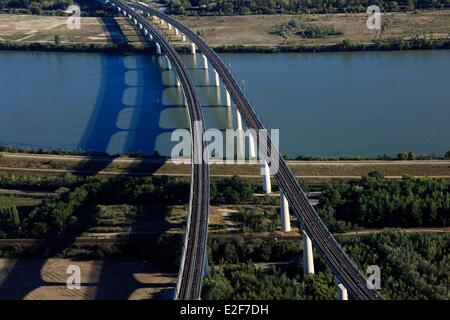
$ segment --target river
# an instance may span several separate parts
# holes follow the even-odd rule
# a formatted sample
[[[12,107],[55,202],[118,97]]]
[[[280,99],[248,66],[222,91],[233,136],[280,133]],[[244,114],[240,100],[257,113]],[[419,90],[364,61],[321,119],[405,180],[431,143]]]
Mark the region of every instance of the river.
[[[385,153],[392,155],[404,150],[414,150],[419,154],[435,152],[441,154],[450,149],[450,51],[430,51],[327,53],[243,54],[221,54],[237,78],[267,127],[280,129],[280,151],[292,157],[299,155],[314,156],[375,156]],[[59,148],[71,150],[96,150],[114,154],[137,150],[150,154],[156,151],[167,156],[175,142],[169,141],[173,129],[186,127],[188,123],[180,89],[176,87],[173,71],[167,69],[163,58],[153,56],[67,53],[17,52],[0,51],[0,143],[31,148]],[[236,125],[235,113],[226,108],[223,88],[219,91],[210,83],[214,78],[211,67],[208,71],[200,69],[203,60],[184,54],[183,58],[197,84],[208,127],[224,129]]]

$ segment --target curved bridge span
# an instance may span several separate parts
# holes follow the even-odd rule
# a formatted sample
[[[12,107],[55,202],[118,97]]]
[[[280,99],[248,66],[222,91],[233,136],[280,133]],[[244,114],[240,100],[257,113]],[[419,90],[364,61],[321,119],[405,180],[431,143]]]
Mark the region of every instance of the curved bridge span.
[[[191,130],[191,153],[192,157],[191,166],[191,181],[189,209],[186,232],[175,296],[176,299],[187,300],[200,299],[204,267],[207,263],[206,259],[210,184],[209,165],[203,161],[194,161],[198,156],[202,156],[208,145],[203,141],[204,121],[199,100],[196,93],[195,86],[183,62],[173,47],[163,34],[142,16],[134,11],[131,7],[119,0],[105,0],[104,4],[113,6],[124,16],[134,21],[135,25],[144,35],[157,43],[167,56],[176,73],[186,99]]]
[[[369,289],[365,278],[339,245],[308,200],[308,199],[295,177],[280,154],[273,146],[269,136],[262,135],[262,139],[253,138],[258,142],[259,147],[268,163],[279,163],[279,169],[274,175],[279,185],[288,199],[303,229],[311,239],[315,248],[331,269],[336,278],[345,286],[354,299],[369,300],[377,300],[383,298],[377,290]],[[232,97],[238,110],[242,115],[249,128],[258,131],[265,128],[235,80],[229,70],[215,52],[194,32],[188,27],[169,16],[157,10],[138,4],[129,4],[133,7],[153,16],[158,17],[176,28],[201,50],[218,73]]]

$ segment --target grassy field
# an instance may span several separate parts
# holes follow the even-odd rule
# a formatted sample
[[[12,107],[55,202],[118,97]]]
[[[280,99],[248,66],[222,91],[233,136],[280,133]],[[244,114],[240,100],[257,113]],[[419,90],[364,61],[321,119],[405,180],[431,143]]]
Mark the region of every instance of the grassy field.
[[[382,15],[382,30],[368,30],[366,26],[367,15],[363,14],[285,15],[261,15],[210,17],[176,17],[181,21],[187,24],[200,34],[212,47],[234,45],[264,47],[299,45],[329,45],[339,43],[346,38],[356,43],[372,43],[375,39],[388,40],[409,39],[414,36],[436,39],[448,39],[450,32],[450,10],[440,10],[438,11],[420,11],[416,13],[388,13]],[[0,41],[9,41],[21,43],[39,42],[44,43],[53,43],[55,35],[59,35],[62,43],[93,43],[98,44],[119,43],[127,40],[132,44],[139,46],[142,38],[124,17],[112,18],[81,17],[81,30],[69,30],[66,25],[66,17],[19,15],[8,15],[2,14],[0,18]],[[306,39],[296,34],[281,36],[280,27],[292,19],[307,24],[319,26],[331,26],[343,34],[317,39]],[[179,37],[174,36],[172,29],[170,39],[180,41]]]
[[[146,175],[176,175],[190,177],[190,164],[175,164],[169,161],[162,163],[151,161],[121,158],[109,161],[92,161],[82,158],[58,156],[48,156],[22,155],[18,156],[6,154],[0,158],[0,170],[17,169],[17,171],[24,170],[47,170],[51,172],[60,173],[64,171],[85,172],[90,174],[105,173],[117,174],[122,173],[130,173]],[[424,176],[450,178],[450,161],[438,160],[420,160],[418,161],[288,161],[290,167],[296,176],[306,179],[355,178],[365,175],[371,171],[378,171],[385,176],[396,178],[407,175],[420,177]],[[212,176],[227,176],[238,175],[243,177],[258,178],[260,174],[260,164],[211,164],[211,172]]]
[[[124,37],[118,25],[122,22],[121,18],[105,18],[81,17],[81,29],[77,30],[71,30],[66,26],[67,17],[47,16],[23,15],[12,15],[0,14],[0,41],[10,41],[24,43],[31,43],[35,42],[44,43],[53,43],[56,35],[60,36],[61,43],[88,43],[103,44],[124,41]]]
[[[212,46],[240,45],[247,46],[260,46],[307,45],[336,44],[348,39],[357,43],[370,43],[377,39],[385,40],[394,39],[408,39],[416,35],[427,38],[440,39],[448,39],[450,35],[450,10],[426,11],[416,13],[388,13],[382,15],[382,30],[370,30],[366,28],[367,14],[329,14],[319,15],[315,14],[295,15],[263,15],[241,16],[207,17],[176,17],[186,23],[201,35]],[[292,19],[306,24],[331,26],[343,34],[317,39],[306,39],[298,35],[284,37],[279,34],[280,27]]]

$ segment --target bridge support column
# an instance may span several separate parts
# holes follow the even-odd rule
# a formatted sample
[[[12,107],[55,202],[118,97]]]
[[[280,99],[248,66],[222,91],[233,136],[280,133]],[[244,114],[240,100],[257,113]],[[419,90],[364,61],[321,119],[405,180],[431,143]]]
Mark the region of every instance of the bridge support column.
[[[338,281],[338,279],[335,279],[336,281],[338,292],[338,300],[348,300],[348,294],[347,290],[343,284]]]
[[[289,204],[287,199],[282,190],[280,188],[280,211],[281,231],[283,232],[287,232],[291,231],[290,217],[289,212]]]
[[[215,87],[219,87],[220,85],[219,75],[217,71],[214,68],[214,85]]]
[[[167,55],[165,57],[167,69],[170,70],[172,70],[172,66],[170,60]]]
[[[195,55],[196,53],[196,45],[194,43],[190,43],[190,48],[191,54]]]
[[[155,44],[156,48],[156,54],[161,55],[162,51],[161,53],[161,48],[160,44],[156,42]]]
[[[144,29],[144,35],[147,36],[148,36],[148,30],[146,29]]]
[[[242,119],[241,115],[238,109],[236,107],[237,132],[237,159],[240,160],[244,160],[245,158],[245,148],[244,144],[245,138],[243,130],[243,126]]]
[[[172,30],[172,25],[168,23],[168,30]]]
[[[256,159],[256,146],[255,139],[249,132],[249,159]]]
[[[227,89],[225,89],[226,93],[226,105],[227,107],[231,107],[231,98],[229,93]]]
[[[311,240],[304,230],[302,230],[303,240],[303,257],[304,271],[304,275],[310,275],[315,273],[314,270],[313,249]]]
[[[271,187],[271,182],[270,169],[268,164],[265,159],[264,161],[263,159],[262,172],[262,177],[263,189],[263,193],[268,194],[269,194],[272,192]]]
[[[207,70],[208,68],[208,62],[207,57],[203,54],[202,53],[203,63],[203,69]]]
[[[148,36],[151,42],[152,40],[153,42],[153,38],[152,34],[149,34]]]
[[[182,37],[182,41],[185,42],[186,42],[186,37],[183,33]]]
[[[175,35],[178,36],[179,35],[179,31],[176,27],[174,30],[175,31]]]

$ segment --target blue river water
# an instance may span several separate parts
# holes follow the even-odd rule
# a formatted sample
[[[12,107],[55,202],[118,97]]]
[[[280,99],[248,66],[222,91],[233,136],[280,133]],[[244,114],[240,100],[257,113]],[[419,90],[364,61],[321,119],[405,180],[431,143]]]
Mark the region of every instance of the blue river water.
[[[402,150],[414,150],[419,154],[435,152],[441,154],[450,149],[450,51],[434,51],[331,53],[302,54],[298,53],[274,54],[221,54],[233,71],[267,127],[280,129],[280,150],[292,157],[299,155],[330,156],[358,155],[373,156],[385,153],[393,155]],[[175,142],[169,140],[173,129],[188,127],[188,120],[180,89],[176,87],[173,71],[167,69],[163,59],[155,56],[65,53],[0,52],[0,143],[31,148],[54,148],[103,151],[113,154],[139,150],[151,155],[155,151],[168,156]],[[207,71],[200,69],[201,60],[185,54],[183,58],[197,84],[208,127],[224,129],[235,125],[235,113],[224,107],[225,93],[210,84],[214,78],[211,68]]]

